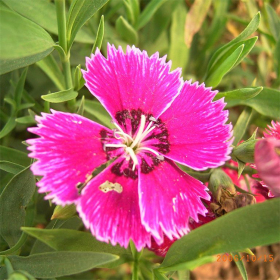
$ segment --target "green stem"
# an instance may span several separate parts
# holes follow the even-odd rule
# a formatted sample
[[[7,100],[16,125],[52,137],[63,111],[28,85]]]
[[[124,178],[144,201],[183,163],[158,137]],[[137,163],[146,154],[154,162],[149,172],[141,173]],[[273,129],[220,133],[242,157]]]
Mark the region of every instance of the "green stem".
[[[56,9],[57,19],[58,30],[59,44],[62,47],[65,52],[66,54],[67,52],[67,47],[66,28],[66,19],[65,4],[65,0],[55,0]]]
[[[133,264],[132,276],[132,280],[138,280],[139,278],[139,260],[142,254],[142,250],[141,252],[138,252],[136,248],[134,243],[131,240],[130,242],[130,246],[134,261]]]
[[[70,60],[70,50],[68,50],[67,42],[66,21],[66,19],[65,0],[55,0],[56,7],[57,21],[58,29],[59,45],[61,46],[65,53],[64,57],[61,57],[62,66],[65,79],[65,90],[67,90],[73,88]],[[75,109],[76,100],[74,99],[69,101],[68,100],[68,105],[71,110]]]
[[[247,166],[246,166],[243,171],[244,175],[245,174],[251,175],[256,174],[256,171],[253,169]],[[225,163],[224,167],[237,171],[238,171],[238,167],[232,165],[227,163]]]

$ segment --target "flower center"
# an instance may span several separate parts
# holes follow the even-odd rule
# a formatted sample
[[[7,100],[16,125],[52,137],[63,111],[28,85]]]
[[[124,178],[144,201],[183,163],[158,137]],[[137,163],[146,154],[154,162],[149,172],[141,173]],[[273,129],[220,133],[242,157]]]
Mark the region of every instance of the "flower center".
[[[126,155],[126,160],[128,161],[131,159],[133,163],[132,170],[134,171],[136,167],[139,163],[138,159],[136,155],[142,151],[148,151],[156,155],[159,160],[163,160],[165,158],[161,155],[153,148],[145,146],[145,139],[149,137],[152,131],[157,127],[156,122],[157,122],[155,118],[151,117],[148,120],[149,123],[146,126],[147,120],[146,116],[142,113],[138,130],[133,136],[132,133],[132,129],[130,133],[124,132],[122,128],[118,124],[114,122],[116,129],[114,129],[114,137],[118,140],[122,140],[122,143],[110,143],[104,144],[104,149],[111,148],[124,148]]]

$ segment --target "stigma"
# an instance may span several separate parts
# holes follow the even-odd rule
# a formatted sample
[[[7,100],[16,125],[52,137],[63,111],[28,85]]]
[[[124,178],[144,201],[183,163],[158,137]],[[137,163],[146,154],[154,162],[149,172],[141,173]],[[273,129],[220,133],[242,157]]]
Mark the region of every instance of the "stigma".
[[[131,132],[132,130],[131,128],[130,133],[125,132],[117,122],[113,122],[116,128],[113,131],[114,138],[117,140],[121,140],[121,143],[104,143],[104,150],[111,148],[123,148],[125,153],[125,157],[127,161],[132,160],[133,164],[132,168],[133,172],[138,164],[139,166],[139,161],[137,155],[140,153],[145,151],[154,154],[160,160],[164,160],[164,157],[155,149],[145,144],[145,140],[151,136],[152,132],[157,126],[157,121],[155,118],[151,117],[148,119],[143,113],[140,118],[140,121],[138,129],[133,136]]]

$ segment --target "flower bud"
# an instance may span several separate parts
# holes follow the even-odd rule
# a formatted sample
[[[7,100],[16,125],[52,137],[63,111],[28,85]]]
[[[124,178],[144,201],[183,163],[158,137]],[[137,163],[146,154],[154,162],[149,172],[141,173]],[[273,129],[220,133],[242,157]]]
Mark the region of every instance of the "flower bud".
[[[248,140],[242,143],[233,149],[233,157],[234,157],[240,161],[244,162],[245,163],[253,163],[254,161],[254,153],[256,142],[259,140],[251,139],[253,140]]]
[[[223,171],[220,169],[215,169],[211,175],[210,178],[208,187],[216,201],[219,202],[221,201],[221,198],[223,194],[228,194],[226,195],[232,196],[236,194],[236,190],[232,181],[228,175]]]
[[[74,204],[70,204],[72,205],[66,205],[65,207],[58,205],[55,208],[53,214],[51,218],[52,220],[55,219],[66,219],[70,218],[75,215],[76,211],[76,208]]]

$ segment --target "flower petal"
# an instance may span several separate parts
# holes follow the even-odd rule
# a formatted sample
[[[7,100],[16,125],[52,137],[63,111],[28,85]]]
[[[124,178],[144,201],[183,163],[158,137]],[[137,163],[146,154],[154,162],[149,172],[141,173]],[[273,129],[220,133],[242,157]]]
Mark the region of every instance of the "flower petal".
[[[125,110],[140,109],[145,112],[152,114],[156,118],[167,108],[168,108],[178,93],[182,82],[180,78],[181,71],[178,69],[170,73],[171,62],[165,63],[166,56],[160,59],[158,53],[148,57],[146,51],[141,52],[138,48],[128,46],[125,54],[120,46],[117,51],[115,47],[108,44],[108,57],[106,60],[98,49],[94,55],[92,55],[91,59],[87,58],[86,62],[87,70],[83,72],[86,85],[91,93],[99,100],[111,115],[114,119],[117,112]]]
[[[259,176],[270,190],[274,196],[279,197],[280,195],[280,153],[279,155],[280,149],[280,140],[273,138],[265,138],[267,139],[262,139],[258,141],[255,147],[255,162],[258,173]]]
[[[52,111],[53,114],[45,114],[44,112],[42,117],[37,117],[38,127],[30,128],[29,131],[40,136],[40,138],[30,139],[26,142],[31,145],[28,149],[32,152],[28,156],[39,160],[32,164],[31,169],[35,175],[44,176],[37,184],[40,187],[39,192],[49,192],[45,199],[52,199],[55,203],[65,205],[63,204],[72,203],[78,199],[78,190],[76,186],[79,183],[84,183],[93,170],[107,161],[105,153],[102,148],[100,132],[108,129],[94,122],[76,114],[67,113]]]
[[[140,213],[138,199],[138,179],[133,179],[115,174],[113,170],[124,158],[120,158],[108,167],[101,173],[88,183],[86,187],[82,192],[82,196],[79,202],[77,209],[86,227],[90,229],[92,233],[99,241],[110,242],[114,245],[118,243],[122,246],[127,247],[131,238],[139,251],[146,246],[150,247],[151,241],[151,234],[147,232],[141,223]],[[122,191],[120,192],[112,190],[105,193],[99,187],[104,184],[117,183],[122,186]]]
[[[223,111],[225,104],[222,99],[215,102],[211,102],[217,91],[211,91],[210,88],[205,88],[204,84],[200,85],[197,83],[191,84],[191,80],[184,83],[182,91],[172,104],[172,106],[159,117],[165,124],[168,130],[169,135],[170,151],[165,157],[169,158],[196,170],[204,170],[208,168],[213,168],[221,165],[226,161],[230,159],[229,155],[231,151],[231,146],[232,141],[229,141],[232,135],[232,124],[224,125],[228,118],[228,111]]]
[[[210,197],[205,190],[206,188],[203,184],[182,171],[173,162],[166,160],[156,167],[154,171],[147,174],[141,173],[139,177],[140,182],[139,183],[140,207],[142,223],[148,231],[150,231],[157,242],[159,244],[163,242],[163,236],[162,231],[169,239],[178,238],[189,231],[189,218],[191,217],[198,222],[198,214],[205,215],[207,211],[199,197],[209,200]]]

